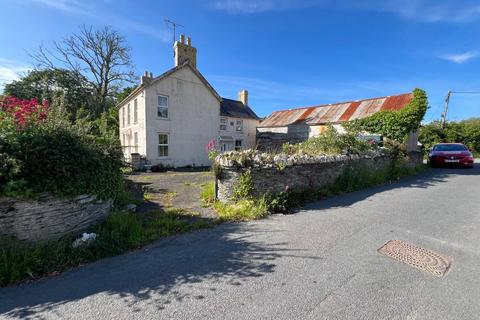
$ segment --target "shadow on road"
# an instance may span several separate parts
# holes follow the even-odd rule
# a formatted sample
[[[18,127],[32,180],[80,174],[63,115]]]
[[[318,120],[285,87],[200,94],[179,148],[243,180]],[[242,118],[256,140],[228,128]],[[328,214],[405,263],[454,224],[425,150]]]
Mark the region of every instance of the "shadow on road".
[[[205,292],[216,291],[211,282],[220,282],[235,286],[244,285],[251,277],[259,277],[275,271],[275,261],[283,256],[297,257],[301,259],[321,259],[317,257],[309,257],[304,254],[304,250],[286,249],[284,242],[268,246],[252,241],[252,236],[259,232],[264,233],[273,232],[258,225],[254,227],[242,224],[225,224],[212,229],[164,239],[143,250],[107,259],[68,271],[59,276],[17,286],[0,289],[0,316],[25,319],[38,318],[38,312],[57,312],[57,308],[63,304],[99,294],[115,295],[117,299],[122,299],[134,311],[140,311],[137,302],[153,304],[160,310],[173,300],[180,301],[187,299],[203,299]],[[195,290],[188,290],[191,285],[209,281]]]
[[[473,176],[480,175],[480,165],[478,164],[472,169],[451,167],[449,168],[431,168],[425,172],[390,183],[338,196],[331,197],[327,199],[311,203],[303,207],[302,210],[314,209],[318,210],[339,207],[348,207],[356,203],[379,193],[395,189],[404,188],[428,188],[448,181],[448,179],[458,175],[471,175]]]

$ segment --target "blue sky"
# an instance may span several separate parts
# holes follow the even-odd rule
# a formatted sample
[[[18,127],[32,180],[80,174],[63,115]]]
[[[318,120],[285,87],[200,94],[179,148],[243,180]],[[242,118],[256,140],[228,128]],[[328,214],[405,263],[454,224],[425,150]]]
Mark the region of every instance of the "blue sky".
[[[250,91],[250,104],[259,115],[264,116],[275,110],[302,106],[338,102],[408,92],[418,86],[428,91],[430,107],[425,120],[439,119],[447,90],[468,91],[480,91],[480,42],[480,3],[476,1],[444,0],[198,0],[169,1],[75,0],[0,0],[3,15],[0,24],[0,83],[11,81],[31,67],[31,59],[24,50],[35,49],[41,42],[46,46],[77,30],[82,24],[98,26],[109,24],[125,35],[131,47],[136,70],[140,75],[145,69],[157,75],[173,67],[172,46],[172,32],[163,21],[167,17],[185,26],[179,30],[192,38],[192,42],[198,51],[198,68],[222,96],[235,98],[238,90],[245,88]],[[451,100],[450,119],[456,120],[480,115],[480,95],[454,95]]]

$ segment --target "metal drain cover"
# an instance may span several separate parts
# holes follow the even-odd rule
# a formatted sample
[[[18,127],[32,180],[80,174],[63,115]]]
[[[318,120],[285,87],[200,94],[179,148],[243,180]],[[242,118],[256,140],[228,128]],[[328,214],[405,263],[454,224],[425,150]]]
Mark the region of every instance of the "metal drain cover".
[[[431,274],[438,277],[442,277],[448,270],[451,264],[451,260],[449,257],[443,256],[433,251],[407,243],[400,240],[391,240],[385,244],[385,245],[378,249],[378,252],[384,255],[407,264],[413,267]]]

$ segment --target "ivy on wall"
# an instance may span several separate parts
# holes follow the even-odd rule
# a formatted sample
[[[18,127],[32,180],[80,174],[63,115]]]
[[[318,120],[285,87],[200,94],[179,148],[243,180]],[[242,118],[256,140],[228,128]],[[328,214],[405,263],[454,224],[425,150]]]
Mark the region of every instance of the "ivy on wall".
[[[428,104],[427,96],[424,90],[417,88],[413,90],[413,99],[407,106],[398,111],[392,110],[383,110],[363,119],[358,119],[346,124],[346,128],[351,131],[363,131],[371,133],[380,134],[389,139],[401,143],[405,141],[409,133],[418,130],[421,122],[426,112]]]

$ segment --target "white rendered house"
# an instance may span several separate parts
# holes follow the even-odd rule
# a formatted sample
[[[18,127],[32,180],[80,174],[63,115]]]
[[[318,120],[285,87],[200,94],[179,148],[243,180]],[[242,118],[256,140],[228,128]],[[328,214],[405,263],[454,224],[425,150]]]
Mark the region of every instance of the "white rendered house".
[[[247,149],[255,146],[256,128],[260,120],[248,105],[248,92],[245,90],[239,91],[239,101],[221,98],[196,67],[196,48],[191,46],[191,40],[181,35],[180,40],[174,43],[174,54],[175,66],[158,77],[154,77],[149,71],[142,76],[140,85],[126,98],[118,104],[120,127],[120,138],[126,160],[131,159],[132,153],[137,153],[146,158],[149,163],[153,165],[161,163],[172,167],[195,166],[209,166],[210,162],[205,147],[212,139],[217,141],[218,149],[222,151]]]

